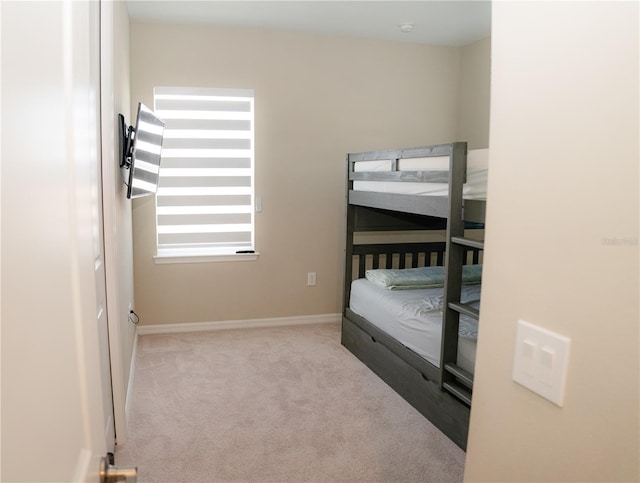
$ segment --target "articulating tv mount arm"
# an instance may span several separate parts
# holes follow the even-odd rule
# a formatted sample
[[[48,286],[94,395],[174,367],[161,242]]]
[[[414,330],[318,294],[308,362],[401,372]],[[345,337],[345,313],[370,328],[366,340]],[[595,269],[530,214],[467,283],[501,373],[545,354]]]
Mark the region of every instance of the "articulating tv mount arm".
[[[120,167],[130,168],[132,161],[133,139],[135,135],[135,128],[132,126],[127,126],[124,116],[119,113],[120,131],[120,159],[119,163]]]

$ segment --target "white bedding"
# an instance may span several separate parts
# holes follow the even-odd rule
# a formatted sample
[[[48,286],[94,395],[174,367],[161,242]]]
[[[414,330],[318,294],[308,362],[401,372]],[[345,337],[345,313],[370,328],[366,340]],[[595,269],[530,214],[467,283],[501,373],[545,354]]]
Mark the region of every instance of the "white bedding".
[[[370,191],[390,193],[437,196],[448,196],[448,185],[443,183],[397,182],[373,181],[354,181],[353,189],[359,191]],[[467,159],[467,180],[463,188],[463,198],[468,199],[486,199],[486,192],[488,168],[488,149],[468,150]],[[449,157],[434,157],[402,159],[398,161],[398,171],[419,171],[423,170],[436,171],[447,171],[449,167]],[[375,161],[359,161],[354,163],[354,172],[376,171],[391,171],[392,160],[379,160]]]
[[[350,309],[361,316],[437,367],[440,365],[440,343],[441,337],[443,288],[439,288],[393,291],[377,286],[364,278],[353,281],[351,286]],[[473,374],[476,349],[477,333],[477,320],[466,316],[461,316],[460,321],[457,365]],[[469,303],[479,309],[481,285],[475,284],[462,286],[462,302]]]

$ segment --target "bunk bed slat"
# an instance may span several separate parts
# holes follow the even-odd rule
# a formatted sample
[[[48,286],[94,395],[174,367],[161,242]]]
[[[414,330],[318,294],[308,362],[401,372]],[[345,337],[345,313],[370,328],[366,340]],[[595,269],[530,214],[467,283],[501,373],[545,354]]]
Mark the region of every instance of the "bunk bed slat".
[[[386,269],[391,269],[393,266],[393,254],[388,254],[386,257]]]
[[[455,364],[447,363],[445,366],[445,370],[455,376],[459,382],[471,389],[473,385],[473,375],[467,371],[461,368]]]
[[[350,173],[349,179],[356,181],[386,181],[409,182],[442,183],[448,183],[448,171],[385,171],[383,172],[354,172]]]
[[[347,158],[349,162],[367,161],[390,160],[397,159],[402,156],[402,150],[383,150],[381,151],[374,151],[358,153],[352,153],[348,154]]]
[[[461,385],[454,382],[446,382],[442,385],[445,390],[458,398],[467,405],[471,407],[471,393],[467,390]]]
[[[465,315],[478,319],[479,317],[479,311],[473,307],[467,304],[454,302],[449,302],[448,306],[453,310]]]
[[[350,190],[348,200],[350,204],[354,205],[398,211],[422,215],[444,218],[448,217],[448,202],[447,197],[410,195],[402,195],[398,194],[370,192]]]
[[[347,154],[349,162],[383,160],[390,160],[402,158],[438,157],[443,156],[448,156],[452,154],[453,145],[458,143],[444,144],[409,148],[374,151]]]
[[[463,237],[454,236],[451,239],[452,242],[460,245],[472,248],[480,249],[484,249],[484,241]]]
[[[443,144],[428,146],[405,148],[401,150],[401,154],[402,158],[412,158],[431,157],[450,156],[453,152],[454,146],[457,144],[467,144],[465,143],[452,143],[450,144]]]

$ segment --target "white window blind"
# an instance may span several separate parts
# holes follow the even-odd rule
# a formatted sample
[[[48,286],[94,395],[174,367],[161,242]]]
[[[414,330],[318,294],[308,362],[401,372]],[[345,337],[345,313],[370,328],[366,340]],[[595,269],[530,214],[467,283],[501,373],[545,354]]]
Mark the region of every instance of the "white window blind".
[[[252,90],[166,87],[156,87],[154,91],[155,114],[166,123],[158,188],[156,199],[158,256],[199,255],[224,255],[254,249],[254,94]]]

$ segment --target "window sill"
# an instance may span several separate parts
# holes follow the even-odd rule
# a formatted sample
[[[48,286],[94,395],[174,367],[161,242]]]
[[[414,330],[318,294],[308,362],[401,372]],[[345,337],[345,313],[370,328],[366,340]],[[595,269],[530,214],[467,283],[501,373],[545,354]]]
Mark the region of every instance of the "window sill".
[[[259,256],[258,252],[250,253],[208,254],[171,253],[159,254],[153,257],[156,264],[173,264],[196,263],[223,262],[252,261],[257,260]]]

